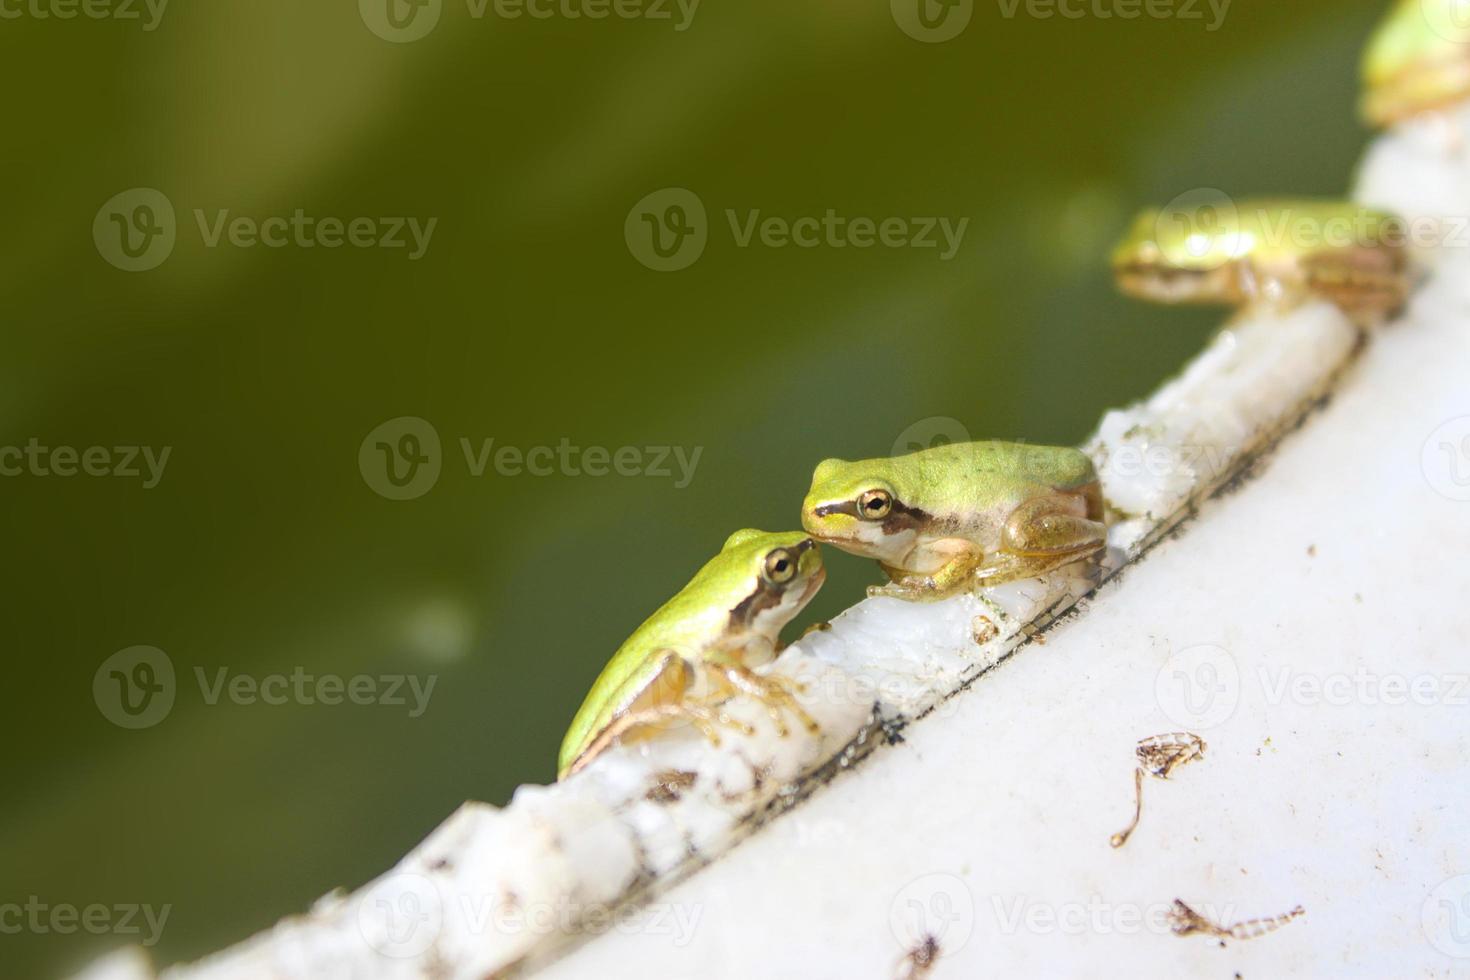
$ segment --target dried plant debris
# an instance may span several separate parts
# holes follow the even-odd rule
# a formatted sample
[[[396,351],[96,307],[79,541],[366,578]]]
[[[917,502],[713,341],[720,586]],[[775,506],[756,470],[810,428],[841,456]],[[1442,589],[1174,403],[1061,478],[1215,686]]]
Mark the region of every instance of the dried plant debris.
[[[901,960],[895,975],[897,980],[922,980],[929,977],[941,953],[939,941],[933,934],[928,934],[912,949]]]
[[[990,617],[980,613],[972,618],[972,634],[977,645],[983,646],[994,640],[999,634],[999,627]]]
[[[1294,919],[1305,914],[1303,908],[1299,905],[1284,914],[1273,917],[1247,920],[1225,927],[1198,913],[1177,897],[1169,914],[1172,932],[1177,935],[1183,936],[1197,934],[1241,940],[1253,939],[1277,930]]]
[[[690,771],[674,769],[665,769],[657,772],[654,783],[645,794],[645,799],[651,802],[669,804],[679,801],[685,792],[693,786],[697,780],[697,773]]]
[[[1147,774],[1159,779],[1168,779],[1176,769],[1204,756],[1207,745],[1197,734],[1176,732],[1142,738],[1135,749],[1139,765],[1135,771],[1135,812],[1128,827],[1112,836],[1109,842],[1114,849],[1122,847],[1137,827],[1141,817],[1143,776]]]

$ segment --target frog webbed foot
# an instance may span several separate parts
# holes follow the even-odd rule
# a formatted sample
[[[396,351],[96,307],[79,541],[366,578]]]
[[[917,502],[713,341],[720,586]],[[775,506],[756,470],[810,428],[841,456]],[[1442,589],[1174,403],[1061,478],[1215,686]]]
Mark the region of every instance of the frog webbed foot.
[[[983,566],[984,556],[978,552],[967,552],[953,558],[932,575],[914,574],[884,564],[880,565],[891,580],[889,585],[868,587],[869,597],[886,596],[908,601],[925,602],[939,601],[973,588],[977,571]]]

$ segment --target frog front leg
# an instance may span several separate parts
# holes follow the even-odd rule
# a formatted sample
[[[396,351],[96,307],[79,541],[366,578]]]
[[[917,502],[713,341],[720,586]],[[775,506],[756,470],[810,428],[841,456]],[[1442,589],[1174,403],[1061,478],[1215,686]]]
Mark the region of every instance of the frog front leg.
[[[1087,556],[1103,548],[1107,539],[1107,523],[1083,515],[1095,510],[1084,497],[1070,493],[1034,498],[1019,506],[1010,514],[1003,529],[1001,551],[991,556],[975,573],[977,584],[988,587],[1020,579],[1039,576]]]
[[[801,705],[790,690],[798,685],[779,676],[763,676],[740,664],[720,663],[712,665],[729,686],[738,692],[756,700],[763,705],[775,726],[778,736],[784,738],[788,733],[784,718],[785,713],[793,714],[812,735],[820,733],[820,726]]]
[[[880,562],[880,567],[890,579],[890,584],[885,586],[870,586],[867,593],[871,597],[883,596],[922,602],[939,601],[964,591],[972,586],[975,575],[984,564],[984,555],[977,547],[959,552],[934,573],[927,575],[910,572]]]

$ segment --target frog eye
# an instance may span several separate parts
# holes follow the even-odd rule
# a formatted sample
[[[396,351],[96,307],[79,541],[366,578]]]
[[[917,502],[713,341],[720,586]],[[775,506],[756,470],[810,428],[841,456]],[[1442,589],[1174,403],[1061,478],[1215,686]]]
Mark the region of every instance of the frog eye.
[[[787,583],[793,579],[797,570],[797,562],[795,557],[788,549],[776,549],[766,556],[763,572],[764,576],[769,582],[779,585]]]
[[[875,489],[863,493],[859,498],[858,503],[859,515],[866,520],[880,520],[884,518],[890,513],[893,503],[892,495],[885,490]]]

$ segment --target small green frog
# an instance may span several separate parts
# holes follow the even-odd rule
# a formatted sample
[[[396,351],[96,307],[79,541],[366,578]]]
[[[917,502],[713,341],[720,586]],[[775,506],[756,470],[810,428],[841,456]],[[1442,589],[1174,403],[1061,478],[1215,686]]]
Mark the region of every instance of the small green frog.
[[[763,703],[783,737],[787,732],[782,713],[791,712],[809,731],[818,732],[817,723],[802,709],[782,679],[758,675],[749,668],[770,662],[778,651],[779,632],[807,605],[826,579],[818,543],[802,532],[772,533],[749,529],[736,532],[682,590],[650,617],[623,643],[594,683],[565,736],[558,758],[558,780],[576,772],[611,745],[645,737],[682,720],[695,724],[712,743],[719,744],[718,725],[750,733],[752,728],[725,715],[718,705],[732,693],[748,695]]]
[[[1037,576],[1095,553],[1106,545],[1106,522],[1098,477],[1090,458],[1077,449],[989,441],[950,444],[898,457],[851,462],[829,458],[818,466],[803,506],[803,526],[819,539],[854,554],[877,559],[891,584],[869,587],[869,594],[921,601],[937,601],[967,590]]]
[[[1365,50],[1361,70],[1364,89],[1360,111],[1370,126],[1387,127],[1417,115],[1439,111],[1470,97],[1470,25],[1464,22],[1463,0],[1399,0],[1377,29]]]
[[[1200,220],[1204,214],[1173,214],[1152,210],[1142,213],[1111,259],[1120,291],[1135,297],[1165,303],[1197,303],[1242,306],[1262,301],[1287,310],[1314,296],[1331,301],[1356,320],[1368,323],[1399,310],[1412,288],[1405,227],[1398,217],[1347,202],[1265,200],[1240,202],[1209,212],[1210,223]]]

